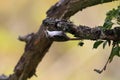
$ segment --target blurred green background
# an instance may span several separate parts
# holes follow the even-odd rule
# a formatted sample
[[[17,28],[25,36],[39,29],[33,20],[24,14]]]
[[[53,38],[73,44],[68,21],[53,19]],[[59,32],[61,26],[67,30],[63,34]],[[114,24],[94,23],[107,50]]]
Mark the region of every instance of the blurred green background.
[[[120,58],[116,57],[114,59],[112,63],[108,65],[107,70],[101,74],[99,74],[93,71],[94,68],[100,69],[102,68],[107,60],[108,56],[109,56],[111,47],[107,47],[103,50],[101,45],[97,50],[91,48],[94,42],[92,41],[84,40],[85,44],[82,48],[77,45],[79,41],[73,41],[65,42],[57,43],[59,42],[54,42],[48,53],[46,55],[42,61],[39,65],[36,73],[39,77],[33,77],[29,80],[120,80],[120,69],[119,71],[120,63]],[[48,9],[58,1],[59,0],[0,0],[0,74],[5,74],[9,75],[9,74],[13,73],[13,70],[24,50],[25,43],[18,41],[17,39],[19,35],[25,35],[32,32],[36,32],[38,30],[41,23],[44,18],[45,18],[46,14],[45,14]],[[105,4],[101,4],[96,6],[85,9],[81,12],[79,12],[73,16],[71,17],[71,21],[78,25],[79,24],[96,27],[94,26],[102,25],[104,21],[106,12],[115,7],[119,5],[120,3],[120,2],[114,2]]]

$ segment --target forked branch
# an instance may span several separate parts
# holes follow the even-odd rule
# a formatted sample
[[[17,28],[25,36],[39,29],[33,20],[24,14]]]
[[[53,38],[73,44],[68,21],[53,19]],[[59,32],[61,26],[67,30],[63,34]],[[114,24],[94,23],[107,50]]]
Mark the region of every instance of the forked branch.
[[[49,40],[47,36],[46,38],[46,28],[43,23],[42,25],[41,23],[40,30],[39,28],[38,32],[34,33],[32,36],[28,36],[28,38],[24,37],[20,37],[20,40],[25,41],[26,41],[25,51],[24,52],[17,64],[15,68],[14,69],[14,73],[10,75],[7,79],[10,80],[28,80],[26,79],[33,77],[31,76],[35,75],[36,69],[39,63],[43,58],[45,54],[46,54],[48,50],[51,46],[53,42],[53,40]],[[47,17],[61,19],[66,19],[66,20],[68,19],[77,12],[91,6],[97,5],[102,3],[111,2],[115,0],[61,0],[58,2],[47,11]],[[81,33],[79,31],[78,34],[80,38]],[[48,27],[50,27],[49,24]],[[55,29],[54,27],[53,30]],[[3,80],[5,79],[0,79]],[[77,37],[77,34],[76,35]]]

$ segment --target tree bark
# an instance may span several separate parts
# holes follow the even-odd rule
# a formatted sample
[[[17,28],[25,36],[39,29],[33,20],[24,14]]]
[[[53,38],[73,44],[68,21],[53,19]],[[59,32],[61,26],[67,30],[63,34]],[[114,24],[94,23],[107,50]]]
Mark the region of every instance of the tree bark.
[[[90,27],[81,25],[77,26],[71,22],[69,21],[64,20],[60,20],[52,18],[48,18],[44,20],[43,23],[46,27],[48,25],[52,27],[48,27],[47,30],[50,30],[48,31],[47,31],[48,37],[54,41],[60,41],[58,42],[62,41],[61,42],[65,41],[74,40],[88,40],[86,39],[91,40],[109,40],[116,41],[120,41],[120,26],[114,27],[113,29],[109,29],[103,30],[103,28],[99,26],[97,27],[92,28]],[[71,38],[66,35],[65,33],[69,33],[73,35],[75,38]],[[52,28],[56,28],[55,30],[57,31],[49,31],[52,29],[50,28],[54,29]],[[60,38],[58,37],[62,37],[62,39]]]
[[[49,39],[46,35],[46,31],[45,33],[46,28],[43,23],[42,25],[41,23],[40,30],[39,28],[38,32],[29,34],[29,35],[22,37],[20,37],[20,40],[27,42],[26,43],[25,49],[23,54],[17,64],[14,69],[14,73],[10,75],[7,79],[5,78],[0,77],[1,78],[0,80],[28,80],[26,79],[33,77],[31,76],[35,75],[36,69],[39,63],[43,58],[51,46],[53,42],[53,40]],[[92,6],[108,2],[115,1],[113,0],[61,0],[58,2],[47,11],[47,17],[61,19],[66,19],[66,20],[68,19],[77,12],[86,8]],[[55,29],[53,26],[53,30]],[[48,27],[50,27],[49,25]]]

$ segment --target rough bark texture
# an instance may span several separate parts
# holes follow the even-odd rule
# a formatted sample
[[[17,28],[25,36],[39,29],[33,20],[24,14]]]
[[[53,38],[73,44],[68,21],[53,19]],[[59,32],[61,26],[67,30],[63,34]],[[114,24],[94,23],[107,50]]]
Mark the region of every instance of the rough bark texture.
[[[50,34],[49,34],[50,32],[49,32],[48,33],[49,37],[50,35],[50,39],[52,39],[54,41],[61,41],[76,40],[81,40],[85,39],[88,40],[86,39],[91,40],[100,40],[98,39],[103,40],[108,40],[119,41],[120,39],[120,28],[119,26],[115,27],[113,28],[115,29],[103,30],[102,27],[97,27],[91,28],[87,26],[81,26],[83,25],[77,26],[72,23],[72,22],[64,20],[60,20],[52,18],[48,18],[46,19],[45,19],[43,23],[46,27],[48,25],[50,26],[51,24],[51,27],[47,27],[48,30],[50,31],[50,30],[54,28],[55,28],[55,30],[59,32],[60,31],[62,31],[61,34],[55,34],[54,32],[54,36]],[[74,35],[75,38],[71,38],[69,37],[65,34],[66,32],[71,34]],[[63,39],[58,38],[61,37],[61,35]],[[51,32],[51,33],[53,32],[51,30]]]
[[[43,58],[46,53],[49,49],[53,42],[53,41],[49,39],[46,35],[45,29],[47,28],[42,24],[41,23],[40,30],[39,28],[38,32],[30,34],[24,37],[20,38],[20,40],[26,41],[26,45],[25,50],[19,61],[16,66],[14,70],[14,73],[9,76],[10,77],[6,79],[5,77],[3,78],[2,79],[2,75],[0,80],[28,80],[26,79],[33,77],[31,76],[35,75],[36,69],[39,63]],[[103,3],[114,1],[115,0],[60,0],[60,1],[50,8],[47,13],[47,17],[61,19],[68,19],[73,15],[80,10],[83,10],[84,8],[92,6]],[[48,27],[50,27],[49,25]],[[102,1],[104,2],[101,2]]]

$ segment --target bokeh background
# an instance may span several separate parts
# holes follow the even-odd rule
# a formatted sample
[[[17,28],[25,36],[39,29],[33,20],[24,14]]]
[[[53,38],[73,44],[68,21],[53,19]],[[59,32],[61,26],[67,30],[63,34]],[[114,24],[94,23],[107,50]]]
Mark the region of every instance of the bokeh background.
[[[116,57],[114,59],[112,63],[107,66],[107,70],[101,74],[99,74],[93,71],[95,68],[100,69],[103,67],[110,53],[111,47],[107,47],[103,50],[101,45],[97,50],[96,50],[92,48],[94,42],[92,41],[85,40],[85,45],[82,47],[78,46],[78,41],[60,42],[62,43],[54,42],[53,44],[49,51],[39,65],[36,73],[39,77],[33,77],[29,80],[120,80],[120,68],[119,70],[120,64],[120,58]],[[0,0],[0,74],[4,74],[8,75],[14,72],[13,71],[13,70],[24,50],[25,43],[18,41],[17,39],[19,35],[25,35],[32,32],[36,32],[39,28],[40,25],[42,21],[46,16],[46,12],[50,7],[51,6],[55,4],[58,0]],[[100,25],[102,25],[104,21],[106,12],[113,8],[114,8],[120,4],[119,0],[115,2],[105,4],[101,4],[96,6],[85,9],[81,12],[79,12],[73,16],[71,17],[71,21],[73,21],[76,25],[80,24],[89,26],[94,27]]]

